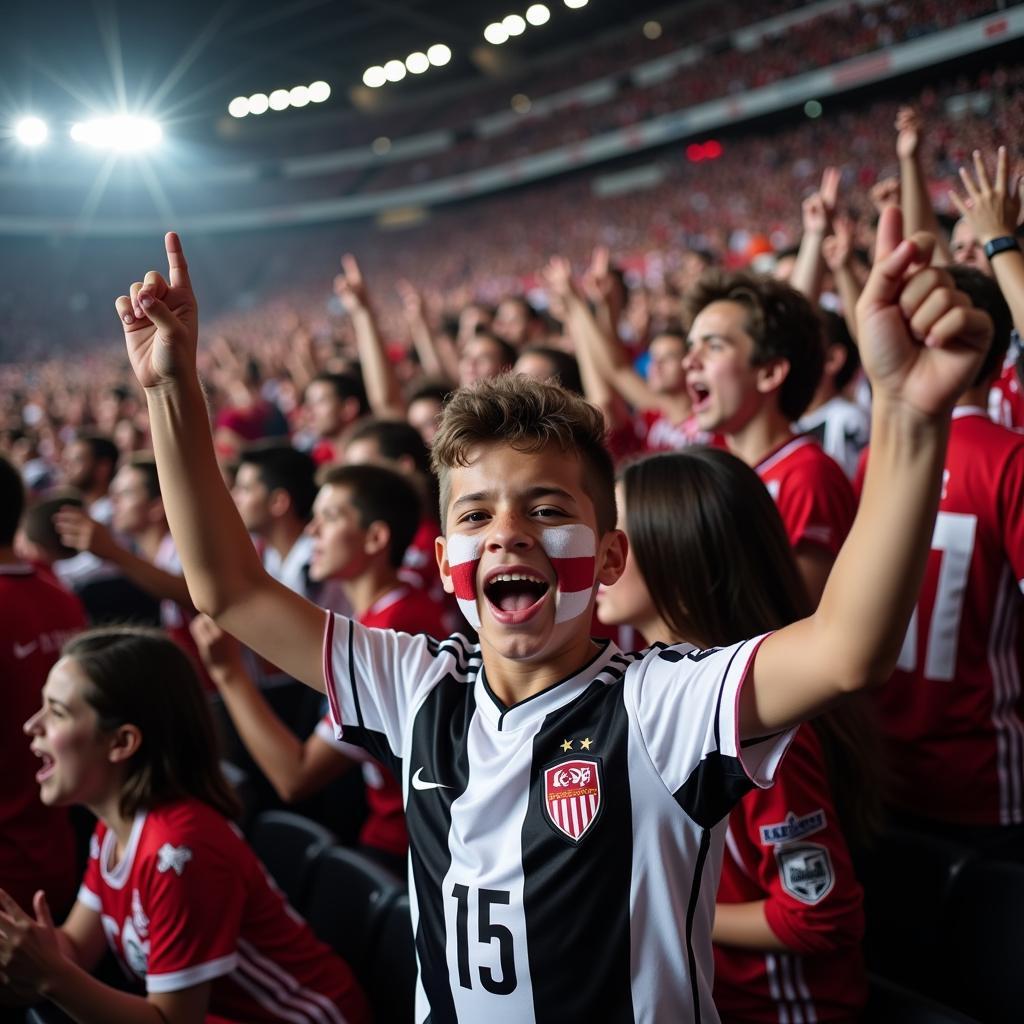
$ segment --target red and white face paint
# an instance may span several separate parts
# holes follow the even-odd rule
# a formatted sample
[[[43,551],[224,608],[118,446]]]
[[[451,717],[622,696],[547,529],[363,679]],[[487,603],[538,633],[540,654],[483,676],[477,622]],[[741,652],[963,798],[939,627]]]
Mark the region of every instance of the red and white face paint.
[[[552,565],[556,577],[555,606],[555,623],[566,622],[585,613],[593,590],[596,568],[596,536],[590,528],[581,523],[547,528],[541,532],[540,542]],[[480,618],[477,603],[477,579],[482,546],[482,538],[457,534],[448,538],[447,555],[455,597],[462,613],[473,628],[479,630]]]
[[[482,544],[481,538],[452,533],[447,542],[447,555],[454,593],[460,609],[466,620],[473,629],[479,630],[481,624],[477,604],[477,575]]]
[[[568,621],[585,613],[593,590],[596,566],[596,538],[594,532],[583,523],[546,528],[541,535],[541,543],[551,562],[556,574],[557,586],[555,598],[555,622],[560,623]]]

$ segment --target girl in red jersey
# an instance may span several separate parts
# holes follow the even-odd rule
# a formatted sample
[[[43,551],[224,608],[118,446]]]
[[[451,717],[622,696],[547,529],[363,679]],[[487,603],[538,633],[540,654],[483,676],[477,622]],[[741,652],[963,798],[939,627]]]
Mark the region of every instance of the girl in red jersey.
[[[770,789],[752,789],[730,812],[713,935],[715,946],[715,1002],[723,1024],[773,1024],[780,1020],[855,1022],[867,997],[866,977],[860,945],[864,926],[861,888],[855,877],[847,839],[866,841],[877,826],[881,806],[873,770],[875,738],[860,706],[849,703],[804,725],[798,731]],[[808,600],[777,509],[755,472],[724,450],[696,449],[652,457],[628,466],[619,478],[619,513],[631,546],[626,571],[617,583],[599,594],[599,616],[607,623],[630,622],[651,641],[672,644],[688,640],[701,649],[731,644],[736,638],[780,627],[807,614]]]
[[[83,1024],[197,1024],[212,1015],[228,1021],[336,1024],[369,1020],[366,1002],[348,966],[319,941],[285,901],[229,819],[236,810],[235,799],[219,771],[213,729],[194,670],[179,648],[157,632],[120,627],[90,631],[70,641],[45,683],[42,708],[24,726],[42,766],[36,776],[44,804],[84,804],[99,818],[79,896],[64,926],[54,928],[44,892],[35,893],[33,920],[0,891],[0,984],[20,993],[46,997]],[[144,997],[117,991],[89,976],[107,945],[129,975],[145,987]]]

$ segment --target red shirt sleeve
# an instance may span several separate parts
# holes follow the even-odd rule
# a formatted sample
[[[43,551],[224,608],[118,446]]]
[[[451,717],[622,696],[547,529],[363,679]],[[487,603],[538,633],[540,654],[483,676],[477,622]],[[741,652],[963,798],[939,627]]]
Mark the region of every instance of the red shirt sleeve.
[[[826,456],[813,462],[803,462],[786,475],[777,497],[777,506],[794,550],[801,543],[813,544],[825,549],[836,557],[845,540],[853,521],[856,503],[851,485],[838,465]]]
[[[147,971],[147,991],[152,992],[175,991],[195,985],[230,972],[237,963],[237,942],[240,931],[245,899],[245,888],[232,847],[230,829],[225,823],[223,831],[216,829],[212,835],[200,834],[197,830],[182,831],[176,844],[167,841],[151,852],[140,867],[140,880],[145,888],[143,903],[149,919],[148,930],[150,944]]]
[[[864,928],[862,887],[857,882],[846,842],[839,824],[825,773],[823,752],[812,725],[801,726],[778,772],[773,789],[755,790],[746,795],[730,816],[730,831],[741,850],[745,868],[765,897],[765,914],[772,931],[792,950],[806,954],[826,953],[860,943]]]

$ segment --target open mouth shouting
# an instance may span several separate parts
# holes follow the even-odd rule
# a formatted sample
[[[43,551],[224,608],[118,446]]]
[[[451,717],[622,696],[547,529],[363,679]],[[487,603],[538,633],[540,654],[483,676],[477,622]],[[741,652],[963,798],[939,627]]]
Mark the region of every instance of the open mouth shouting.
[[[687,386],[691,400],[693,412],[698,414],[709,407],[711,395],[709,389],[704,383],[693,380],[689,380]]]
[[[552,585],[536,570],[521,566],[499,566],[489,571],[484,581],[483,593],[492,616],[500,623],[507,625],[519,625],[531,619],[540,609]]]
[[[53,775],[56,765],[54,758],[40,749],[33,747],[32,752],[43,761],[42,766],[35,775],[35,781],[40,785]]]

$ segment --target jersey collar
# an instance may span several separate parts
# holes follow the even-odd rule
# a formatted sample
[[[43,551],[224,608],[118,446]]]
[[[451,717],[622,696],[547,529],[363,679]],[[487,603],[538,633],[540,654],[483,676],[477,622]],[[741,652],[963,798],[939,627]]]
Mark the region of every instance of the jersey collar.
[[[485,669],[481,666],[475,685],[475,698],[477,708],[488,723],[500,732],[511,732],[534,723],[578,697],[592,684],[620,653],[616,645],[609,640],[596,640],[601,647],[585,665],[574,673],[511,706],[507,706],[495,695],[486,679]]]
[[[127,846],[121,859],[115,867],[110,867],[116,848],[116,835],[112,829],[107,829],[100,852],[99,863],[101,874],[106,884],[113,889],[122,889],[130,876],[135,856],[147,815],[146,811],[138,811],[135,817]]]
[[[985,409],[975,406],[958,406],[953,408],[952,417],[953,421],[968,416],[980,416],[986,419],[990,419],[988,413]]]

